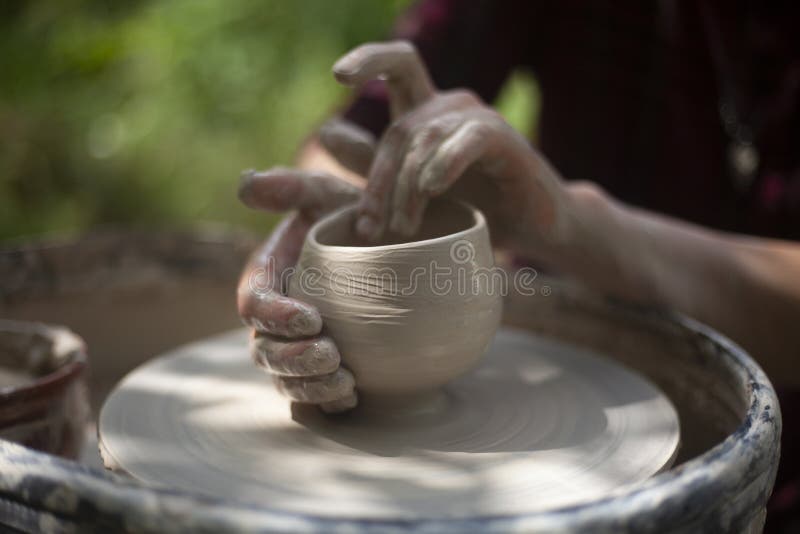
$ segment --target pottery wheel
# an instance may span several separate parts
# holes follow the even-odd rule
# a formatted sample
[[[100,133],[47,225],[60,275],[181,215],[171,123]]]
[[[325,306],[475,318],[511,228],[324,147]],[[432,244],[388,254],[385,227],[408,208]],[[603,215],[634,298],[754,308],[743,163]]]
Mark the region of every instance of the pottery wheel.
[[[308,515],[369,518],[440,518],[529,513],[603,497],[623,486],[640,482],[671,465],[679,443],[678,417],[671,403],[652,383],[611,360],[584,349],[535,336],[521,330],[500,329],[480,367],[450,384],[437,401],[416,413],[370,410],[367,400],[356,411],[340,416],[326,416],[314,407],[289,404],[249,359],[246,332],[239,331],[191,344],[149,362],[127,376],[107,400],[99,419],[101,447],[106,465],[149,483],[251,503],[267,508]]]

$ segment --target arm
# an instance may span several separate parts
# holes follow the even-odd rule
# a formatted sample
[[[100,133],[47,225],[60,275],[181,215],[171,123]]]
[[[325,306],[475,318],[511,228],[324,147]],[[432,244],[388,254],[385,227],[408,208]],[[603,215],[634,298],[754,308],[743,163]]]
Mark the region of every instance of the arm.
[[[800,245],[723,234],[634,209],[609,198],[594,185],[564,183],[556,170],[498,115],[473,95],[462,91],[438,92],[432,85],[414,51],[406,42],[363,46],[342,58],[334,69],[341,82],[358,87],[377,77],[386,78],[393,98],[394,121],[377,146],[369,132],[337,123],[327,126],[302,151],[301,162],[316,167],[337,168],[327,152],[368,180],[363,191],[326,173],[276,168],[265,173],[246,173],[240,191],[243,202],[255,208],[280,211],[300,209],[276,231],[241,280],[273,281],[286,266],[293,265],[309,223],[328,209],[359,198],[359,219],[355,229],[366,239],[375,239],[388,228],[410,236],[417,228],[428,199],[445,193],[472,202],[486,214],[494,244],[536,259],[606,294],[678,310],[720,329],[750,350],[777,382],[787,386],[800,383],[792,369],[800,338],[792,319],[800,315]],[[283,390],[296,401],[322,403],[329,410],[347,409],[356,402],[352,376],[340,367],[335,346],[323,336],[315,310],[280,293],[279,285],[255,293],[250,284],[242,283],[239,298],[240,315],[257,329],[253,358],[276,376]],[[308,322],[292,320],[299,315],[312,317]]]
[[[409,235],[416,229],[428,198],[446,193],[469,201],[485,211],[494,242],[513,252],[533,258],[606,294],[679,311],[717,328],[748,349],[777,383],[800,386],[800,377],[794,370],[800,345],[800,328],[794,325],[800,317],[800,244],[726,234],[643,211],[617,202],[592,184],[565,183],[554,168],[494,112],[466,93],[434,91],[414,57],[398,45],[366,46],[344,57],[335,68],[341,81],[359,86],[384,71],[391,67],[390,83],[419,84],[404,93],[419,95],[414,102],[395,113],[394,121],[380,141],[360,205],[361,217],[356,228],[368,240],[388,229]],[[404,65],[393,58],[400,55],[406,59]]]
[[[800,375],[797,371],[800,355],[800,245],[788,242],[722,233],[647,212],[618,202],[595,187],[576,184],[566,187],[571,208],[575,212],[572,234],[560,250],[553,250],[550,259],[556,268],[573,275],[596,289],[623,298],[676,310],[718,329],[748,350],[778,385],[800,386]]]

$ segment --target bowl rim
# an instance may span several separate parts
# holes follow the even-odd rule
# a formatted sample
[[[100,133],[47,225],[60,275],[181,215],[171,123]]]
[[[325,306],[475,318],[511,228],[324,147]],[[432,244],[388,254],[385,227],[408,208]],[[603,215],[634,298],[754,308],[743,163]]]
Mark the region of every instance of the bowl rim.
[[[51,341],[51,348],[48,354],[48,358],[64,358],[53,370],[32,377],[31,380],[15,385],[0,387],[0,404],[24,402],[37,397],[54,395],[59,390],[80,377],[88,366],[88,360],[85,343],[79,336],[67,328],[39,323],[0,319],[0,334],[5,335],[39,336]]]
[[[471,216],[473,224],[460,231],[428,239],[383,245],[363,246],[327,245],[319,242],[316,235],[323,229],[356,211],[359,204],[353,202],[326,215],[312,225],[304,242],[318,251],[342,252],[347,251],[353,253],[399,251],[415,248],[450,243],[467,237],[486,228],[486,220],[482,212],[471,204],[462,200],[439,198],[437,202],[449,203],[463,209]]]

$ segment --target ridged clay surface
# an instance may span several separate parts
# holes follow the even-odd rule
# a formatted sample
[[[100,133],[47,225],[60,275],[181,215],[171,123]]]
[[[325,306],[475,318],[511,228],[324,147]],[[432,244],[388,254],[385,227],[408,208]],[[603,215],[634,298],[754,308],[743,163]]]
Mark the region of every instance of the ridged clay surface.
[[[499,331],[480,366],[445,386],[437,402],[420,412],[372,410],[368,402],[345,415],[326,416],[313,406],[292,405],[255,369],[248,355],[244,330],[192,344],[155,359],[128,375],[108,399],[100,415],[99,433],[107,465],[147,482],[252,503],[270,509],[318,516],[397,519],[463,517],[528,513],[589,501],[644,480],[669,466],[679,445],[678,417],[670,401],[647,380],[617,363],[589,350],[505,327]]]

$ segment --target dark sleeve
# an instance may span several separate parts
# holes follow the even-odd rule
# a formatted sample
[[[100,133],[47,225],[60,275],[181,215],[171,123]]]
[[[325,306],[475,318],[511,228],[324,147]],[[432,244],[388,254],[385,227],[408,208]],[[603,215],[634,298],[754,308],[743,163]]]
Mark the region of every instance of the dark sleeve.
[[[421,0],[412,6],[396,23],[392,37],[411,41],[415,44],[427,66],[434,82],[439,89],[468,88],[475,92],[486,102],[493,102],[506,78],[515,67],[526,61],[526,55],[531,48],[527,30],[536,2],[521,0],[502,1],[486,0]],[[343,113],[344,117],[369,130],[378,136],[390,121],[385,86],[377,81],[367,85]]]

